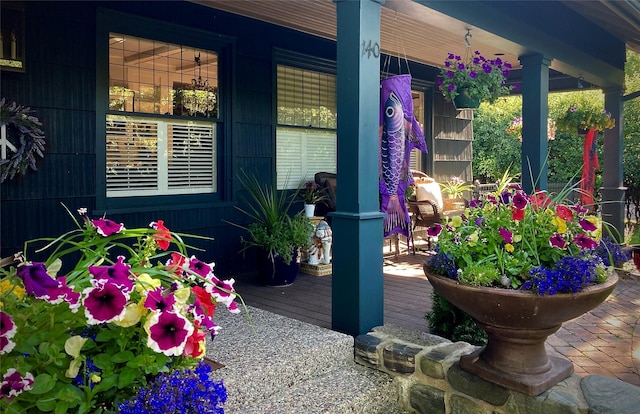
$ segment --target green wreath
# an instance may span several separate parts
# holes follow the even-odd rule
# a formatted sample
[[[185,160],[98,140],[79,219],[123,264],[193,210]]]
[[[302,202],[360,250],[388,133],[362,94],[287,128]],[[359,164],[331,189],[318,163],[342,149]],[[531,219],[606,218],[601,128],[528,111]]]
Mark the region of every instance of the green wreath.
[[[0,101],[0,130],[2,134],[0,138],[0,184],[9,179],[13,179],[16,174],[25,175],[28,167],[36,171],[36,157],[44,158],[45,135],[41,128],[42,124],[37,117],[33,116],[30,108],[19,105],[15,102],[7,103],[3,97]],[[10,157],[8,156],[9,150],[13,151],[14,155]]]

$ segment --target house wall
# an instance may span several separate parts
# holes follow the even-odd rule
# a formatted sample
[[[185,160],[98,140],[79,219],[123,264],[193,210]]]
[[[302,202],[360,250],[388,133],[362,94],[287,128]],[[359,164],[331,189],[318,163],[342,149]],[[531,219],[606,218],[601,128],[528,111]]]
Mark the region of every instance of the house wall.
[[[72,213],[84,206],[94,218],[103,214],[127,227],[143,227],[161,218],[171,230],[213,237],[213,241],[189,240],[192,244],[207,251],[198,258],[217,264],[217,273],[224,276],[253,269],[252,257],[239,254],[241,230],[228,225],[224,221],[241,222],[245,219],[232,207],[238,200],[237,174],[242,170],[254,171],[267,181],[272,180],[275,170],[274,82],[273,48],[280,48],[335,61],[335,46],[333,42],[185,2],[24,2],[26,29],[26,73],[2,72],[0,79],[1,96],[32,108],[43,123],[47,141],[44,159],[37,162],[38,170],[5,182],[0,187],[0,258],[23,249],[23,241],[39,237],[56,236],[73,228],[73,222],[61,204],[66,205]],[[107,67],[98,67],[102,51],[96,48],[102,10],[121,12],[136,25],[148,25],[148,30],[179,34],[181,30],[194,30],[213,39],[220,35],[228,37],[233,45],[221,69],[228,88],[223,98],[224,122],[224,137],[220,148],[222,165],[218,196],[215,200],[186,196],[149,198],[136,206],[113,206],[106,202],[99,183],[104,181],[100,160],[104,139],[100,138],[106,104],[98,99]],[[413,78],[434,81],[435,69],[411,63]]]

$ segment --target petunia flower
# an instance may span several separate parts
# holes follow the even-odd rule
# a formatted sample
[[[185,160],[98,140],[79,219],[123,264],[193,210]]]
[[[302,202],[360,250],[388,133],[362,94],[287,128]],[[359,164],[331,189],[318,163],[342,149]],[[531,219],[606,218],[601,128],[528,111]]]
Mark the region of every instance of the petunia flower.
[[[507,243],[506,245],[505,243],[505,247],[504,245],[506,251],[511,253],[512,252],[516,249],[514,247],[511,243]]]
[[[586,219],[581,219],[579,222],[579,224],[584,231],[590,231],[588,232],[594,231],[597,229],[596,225],[590,221]]]
[[[228,307],[229,307],[236,297],[235,291],[233,287],[235,281],[234,279],[222,280],[218,280],[216,277],[216,282],[210,285],[206,286],[207,291],[215,298],[216,302],[221,303]]]
[[[68,303],[69,307],[74,313],[78,311],[80,304],[80,293],[74,291],[71,287],[67,285],[65,276],[60,276],[62,277],[57,278],[58,286],[51,288],[47,289],[48,302],[54,304],[58,304],[64,302]]]
[[[469,207],[472,208],[481,208],[483,204],[482,200],[476,199],[469,201]]]
[[[162,353],[168,356],[178,356],[182,355],[188,337],[193,334],[194,328],[191,322],[182,316],[172,312],[156,312],[149,320],[147,325],[149,334],[147,342],[147,346],[158,353]]]
[[[3,375],[2,382],[0,382],[0,398],[5,397],[11,397],[16,396],[25,391],[31,390],[35,379],[31,373],[27,372],[24,377],[14,368],[9,368],[5,374]]]
[[[147,311],[144,307],[144,303],[145,302],[141,301],[137,303],[129,303],[125,306],[125,310],[121,317],[113,321],[115,325],[126,328],[136,325],[140,321],[142,317]]]
[[[434,225],[430,226],[427,230],[427,232],[428,236],[432,237],[436,237],[440,235],[442,231],[443,227],[440,223],[435,223]]]
[[[511,198],[511,193],[508,191],[504,191],[500,194],[499,198],[501,203],[506,205],[510,204]]]
[[[194,322],[195,328],[193,333],[187,339],[183,353],[183,355],[195,358],[199,358],[203,356],[206,350],[206,333],[200,330],[197,322]]]
[[[191,271],[204,278],[207,278],[212,271],[213,267],[213,263],[209,264],[201,261],[194,256],[189,259],[189,268]]]
[[[565,249],[567,245],[567,241],[564,238],[561,233],[555,233],[554,235],[549,238],[549,240],[550,246],[555,247],[562,249]]]
[[[585,249],[594,249],[598,246],[598,242],[584,234],[577,234],[573,240],[573,242],[584,250]]]
[[[89,324],[94,325],[113,321],[123,316],[128,297],[123,291],[114,284],[108,283],[104,280],[91,280],[93,287],[89,287],[83,291],[83,305],[85,308],[85,315]]]
[[[536,190],[534,194],[531,197],[531,201],[535,209],[544,208],[548,207],[552,201],[548,196],[546,192],[540,190]]]
[[[212,299],[212,295],[203,288],[199,286],[195,286],[191,289],[195,295],[197,302],[202,308],[205,312],[207,316],[212,317],[214,316],[216,305]]]
[[[111,220],[107,219],[97,219],[95,220],[90,220],[93,226],[100,235],[107,237],[121,232],[126,229],[122,223],[119,224]]]
[[[186,268],[188,259],[182,255],[178,253],[171,253],[171,258],[166,262],[167,270],[181,277],[184,276],[185,266]]]
[[[16,343],[11,340],[15,335],[17,331],[17,327],[10,315],[0,310],[0,355],[6,354],[12,351],[16,344]]]
[[[151,222],[149,226],[158,231],[155,236],[155,240],[159,248],[165,251],[169,248],[170,243],[171,239],[171,234],[169,230],[164,226],[163,220],[159,220],[156,222]]]
[[[133,291],[134,282],[130,277],[130,272],[131,266],[124,263],[125,257],[123,256],[118,256],[116,262],[109,266],[89,266],[89,272],[93,275],[96,280],[104,280],[117,286],[127,293]]]
[[[14,368],[9,368],[5,374],[4,374],[0,383],[0,399],[5,398],[9,398],[17,396],[25,391],[31,390],[35,379],[31,373],[27,372],[24,377]]]
[[[161,311],[171,311],[176,301],[174,296],[172,292],[165,292],[162,287],[158,287],[152,291],[148,292],[144,305],[145,308],[155,311],[156,310]]]
[[[561,217],[557,216],[552,219],[552,224],[556,225],[557,232],[562,233],[564,233],[563,234],[567,232],[567,224]]]
[[[47,289],[58,287],[58,282],[47,273],[44,263],[34,262],[35,263],[22,265],[17,268],[17,276],[21,278],[25,287],[27,294],[32,294],[37,298],[44,298],[47,294]]]
[[[519,209],[514,207],[514,208],[511,209],[512,215],[512,219],[515,221],[520,221],[524,220],[525,212],[525,210],[523,209]]]
[[[500,235],[506,243],[512,243],[513,239],[512,238],[512,232],[507,229],[503,227],[500,227],[498,230]]]
[[[556,208],[556,214],[565,221],[569,221],[569,222],[573,220],[573,213],[570,208],[564,205],[558,205]]]
[[[528,204],[528,198],[523,194],[519,192],[513,196],[513,198],[512,203],[515,208],[521,210],[525,208]]]

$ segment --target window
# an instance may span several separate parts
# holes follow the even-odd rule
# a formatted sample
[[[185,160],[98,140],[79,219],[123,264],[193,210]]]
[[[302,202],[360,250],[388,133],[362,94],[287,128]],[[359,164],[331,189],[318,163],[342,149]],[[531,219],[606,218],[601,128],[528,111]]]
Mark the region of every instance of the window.
[[[218,55],[214,52],[113,33],[109,35],[109,112],[106,116],[106,197],[122,197],[208,193],[216,192],[216,121],[218,117]]]
[[[424,129],[424,92],[412,91],[412,95],[414,115],[422,130],[424,134],[426,140],[427,135]],[[417,149],[412,149],[410,156],[410,168],[413,170],[422,171],[422,152]]]
[[[336,105],[336,79],[333,75],[281,65],[277,67],[277,108],[276,151],[277,189],[295,189],[303,180],[313,180],[315,172],[337,172]]]

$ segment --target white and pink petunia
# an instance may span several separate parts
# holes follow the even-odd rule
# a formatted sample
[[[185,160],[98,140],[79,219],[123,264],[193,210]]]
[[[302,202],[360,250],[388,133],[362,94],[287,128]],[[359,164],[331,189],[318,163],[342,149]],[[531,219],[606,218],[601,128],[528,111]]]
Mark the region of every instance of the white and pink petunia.
[[[14,368],[9,368],[5,374],[4,374],[0,383],[0,399],[5,398],[9,398],[17,396],[24,391],[31,390],[35,379],[31,373],[27,372],[24,377]]]
[[[88,288],[83,291],[83,304],[85,308],[85,315],[89,324],[93,325],[110,322],[118,319],[124,314],[126,305],[128,300],[128,295],[113,283],[109,283],[103,280],[92,280],[92,287]]]
[[[17,331],[17,327],[10,315],[4,312],[0,311],[0,355],[8,353],[14,348],[16,344],[11,340],[15,335]]]
[[[124,225],[120,222],[119,224],[111,220],[107,219],[97,219],[95,220],[91,220],[92,224],[98,233],[99,234],[105,237],[111,236],[111,235],[119,233],[125,229]]]
[[[168,356],[178,356],[182,355],[188,338],[193,334],[194,328],[192,324],[189,320],[178,314],[171,312],[155,312],[148,321],[147,328],[149,334],[147,342],[147,346],[159,353],[162,353]]]

